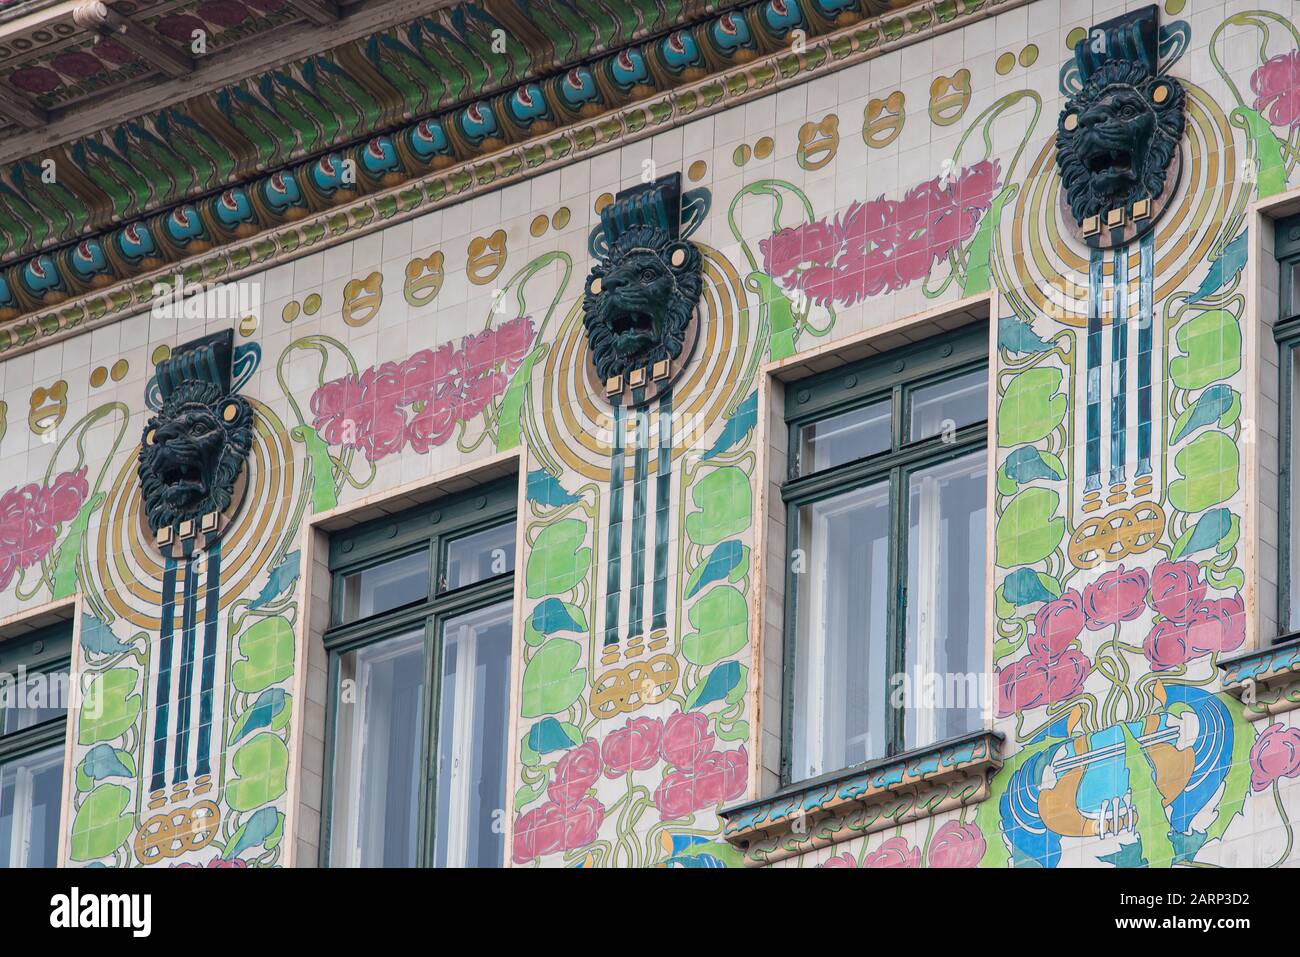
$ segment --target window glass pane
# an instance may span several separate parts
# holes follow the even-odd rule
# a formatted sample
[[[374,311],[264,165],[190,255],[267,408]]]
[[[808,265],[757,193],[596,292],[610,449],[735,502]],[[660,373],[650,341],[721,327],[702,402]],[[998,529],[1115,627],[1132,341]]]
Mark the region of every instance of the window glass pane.
[[[1283,264],[1282,268],[1285,272],[1289,272],[1289,282],[1284,280],[1283,290],[1289,289],[1290,295],[1290,303],[1284,305],[1285,315],[1281,318],[1287,318],[1300,315],[1300,260],[1287,264]]]
[[[951,434],[955,429],[986,420],[987,416],[987,368],[971,372],[917,389],[911,395],[910,439],[914,441],[944,433]]]
[[[806,475],[888,450],[891,446],[891,402],[882,401],[820,420],[800,428],[800,475]]]
[[[69,674],[66,666],[49,672],[27,672],[24,684],[4,687],[0,691],[0,735],[7,735],[66,715],[69,690]]]
[[[909,478],[908,578],[905,682],[911,698],[905,701],[904,748],[913,749],[981,728],[984,680],[985,494],[985,454],[982,450],[950,462],[917,471]]]
[[[346,575],[343,580],[343,598],[341,624],[361,619],[426,598],[428,593],[429,559],[426,549]]]
[[[881,483],[799,508],[799,551],[791,557],[797,593],[795,704],[792,732],[791,777],[798,781],[848,767],[886,754],[886,617],[892,599],[887,588],[889,533],[888,484]]]
[[[52,867],[56,865],[59,824],[59,809],[64,747],[60,744],[0,765],[0,867]]]
[[[446,620],[443,627],[441,695],[438,737],[438,786],[437,791],[436,866],[501,866],[504,862],[504,834],[493,826],[503,819],[506,797],[506,769],[511,639],[511,604],[509,600]]]
[[[340,655],[340,687],[336,692],[336,740],[330,862],[336,866],[414,866],[417,862],[419,773],[423,736],[425,649],[423,628]]]
[[[453,540],[447,545],[443,590],[455,589],[514,570],[516,525],[513,521],[506,524],[487,529]]]

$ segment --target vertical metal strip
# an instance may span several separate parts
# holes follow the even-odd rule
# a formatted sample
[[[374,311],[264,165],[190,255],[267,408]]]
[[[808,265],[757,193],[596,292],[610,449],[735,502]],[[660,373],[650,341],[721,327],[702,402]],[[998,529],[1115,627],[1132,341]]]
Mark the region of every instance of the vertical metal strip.
[[[1102,314],[1104,271],[1104,253],[1098,249],[1092,249],[1090,256],[1089,293],[1089,310],[1086,346],[1086,431],[1085,462],[1086,470],[1085,491],[1095,491],[1101,488],[1101,382]]]
[[[221,543],[219,538],[208,550],[207,580],[204,601],[204,629],[199,710],[198,745],[196,776],[201,777],[210,774],[211,764],[210,760],[213,714],[213,691],[215,676],[217,635],[219,615],[220,587]]]
[[[673,392],[669,389],[664,392],[659,409],[658,450],[656,488],[655,534],[652,633],[667,628],[667,579],[673,437]]]
[[[618,622],[621,604],[621,570],[624,470],[624,414],[621,406],[615,406],[613,417],[613,448],[611,458],[609,524],[607,535],[607,561],[604,639],[605,646],[618,642]]]
[[[1140,297],[1139,308],[1137,417],[1138,421],[1136,476],[1151,474],[1151,443],[1153,384],[1152,377],[1154,325],[1153,300],[1154,278],[1154,230],[1149,230],[1140,240]]]
[[[166,746],[168,738],[170,701],[171,697],[171,664],[174,656],[173,645],[177,564],[175,559],[168,554],[166,558],[162,586],[158,677],[155,697],[155,720],[151,766],[150,791],[162,791],[165,787]]]
[[[1122,247],[1115,250],[1113,260],[1114,310],[1112,320],[1112,343],[1110,368],[1111,390],[1111,428],[1109,481],[1112,486],[1124,482],[1126,473],[1127,403],[1128,287],[1128,249]]]
[[[634,466],[633,506],[631,546],[631,578],[627,635],[630,638],[644,634],[644,615],[646,520],[648,485],[649,447],[649,414],[644,410],[634,411],[636,446]]]
[[[172,783],[173,787],[188,781],[188,757],[191,716],[191,703],[197,624],[197,603],[199,586],[195,572],[195,557],[191,554],[186,556],[182,622],[183,626],[181,663],[177,689],[176,736],[173,754],[173,770]]]

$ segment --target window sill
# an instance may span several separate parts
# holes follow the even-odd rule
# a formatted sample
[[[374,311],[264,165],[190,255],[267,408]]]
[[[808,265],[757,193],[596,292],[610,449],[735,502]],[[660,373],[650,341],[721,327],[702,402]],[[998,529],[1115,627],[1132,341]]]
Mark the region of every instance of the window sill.
[[[749,866],[769,864],[839,842],[984,800],[988,795],[991,778],[1001,766],[1002,734],[989,730],[982,730],[924,748],[784,788],[768,797],[732,805],[722,810],[723,838],[743,851]]]
[[[1283,713],[1300,707],[1300,632],[1282,636],[1272,644],[1219,662],[1224,691],[1232,694],[1242,701],[1247,719],[1254,721]]]

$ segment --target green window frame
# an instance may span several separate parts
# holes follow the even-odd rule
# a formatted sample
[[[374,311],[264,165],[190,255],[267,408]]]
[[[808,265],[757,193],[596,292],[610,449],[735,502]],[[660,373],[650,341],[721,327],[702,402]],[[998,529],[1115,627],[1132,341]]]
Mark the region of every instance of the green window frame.
[[[509,621],[513,622],[514,570],[517,513],[517,479],[510,477],[330,535],[331,623],[323,638],[328,657],[329,693],[326,714],[326,756],[323,794],[321,862],[330,866],[337,828],[333,818],[339,803],[335,793],[338,781],[342,665],[346,656],[394,639],[422,634],[424,667],[421,691],[414,867],[438,866],[437,830],[439,758],[439,718],[442,713],[443,627],[448,621],[508,603]],[[426,596],[349,621],[344,614],[345,579],[393,560],[422,555],[427,561],[428,586]],[[506,569],[458,587],[448,587],[447,577],[452,546],[476,534],[510,529]],[[506,643],[505,675],[509,674],[511,635]],[[500,866],[509,850],[503,848]]]
[[[68,706],[72,693],[70,669],[73,621],[67,620],[43,626],[21,636],[0,640],[0,672],[7,676],[5,695],[20,695],[19,676],[63,674],[68,676],[63,685],[64,700],[61,707],[47,709],[58,714],[40,715],[30,722],[22,720],[17,707],[29,700],[6,697],[0,710],[0,868],[19,866],[55,866],[60,823]],[[57,781],[54,807],[56,816],[40,859],[33,863],[29,855],[35,798],[33,784],[39,771],[47,789],[51,781]],[[21,846],[15,842],[15,829],[25,830]]]
[[[808,561],[801,539],[800,509],[885,483],[888,489],[887,583],[883,594],[893,597],[885,613],[884,634],[886,653],[883,678],[903,672],[906,656],[909,501],[909,476],[985,450],[984,475],[988,482],[987,372],[989,367],[988,324],[982,322],[786,384],[785,409],[788,432],[787,478],[780,489],[786,510],[786,578],[784,616],[784,672],[780,787],[838,778],[850,770],[940,742],[924,742],[912,748],[905,748],[905,709],[886,707],[886,748],[844,768],[820,768],[817,774],[797,773],[794,762],[797,690],[802,662],[798,661],[799,580],[804,571],[795,557]],[[822,468],[801,461],[803,427],[884,403],[888,405],[889,427],[886,447],[875,453]],[[985,402],[976,419],[943,432],[913,439],[910,433],[914,397],[921,390],[985,371]],[[982,650],[978,662],[981,680],[987,680],[988,658]],[[984,647],[984,626],[973,639]]]
[[[1274,223],[1274,253],[1280,268],[1278,314],[1274,329],[1279,352],[1279,471],[1278,628],[1284,638],[1300,632],[1300,549],[1300,528],[1296,527],[1292,476],[1296,462],[1295,405],[1297,398],[1296,367],[1300,362],[1300,216],[1294,216]]]

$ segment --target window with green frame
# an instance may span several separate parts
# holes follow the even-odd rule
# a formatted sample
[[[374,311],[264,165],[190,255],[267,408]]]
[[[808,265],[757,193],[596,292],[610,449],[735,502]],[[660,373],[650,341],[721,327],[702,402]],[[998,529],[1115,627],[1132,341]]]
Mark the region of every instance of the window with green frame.
[[[1279,558],[1279,627],[1284,633],[1300,632],[1300,521],[1294,493],[1296,466],[1300,461],[1300,441],[1296,437],[1297,405],[1300,400],[1300,391],[1297,386],[1297,372],[1300,368],[1300,215],[1275,223],[1274,248],[1280,270],[1278,318],[1274,328],[1279,350],[1281,460],[1279,498],[1280,539]]]
[[[517,486],[509,479],[331,535],[331,626],[325,636],[330,668],[329,739],[324,845],[331,866],[501,866],[504,862],[506,768]]]
[[[46,626],[17,638],[0,639],[0,867],[54,867],[57,857],[67,709],[70,691],[69,674],[72,621]]]
[[[786,675],[782,785],[808,780],[979,730],[984,724],[980,695],[985,682],[985,585],[988,328],[984,323],[786,385],[789,462],[782,495],[787,511],[788,574],[785,615]],[[928,674],[941,690],[938,695],[924,691]],[[954,701],[942,696],[954,688]]]

